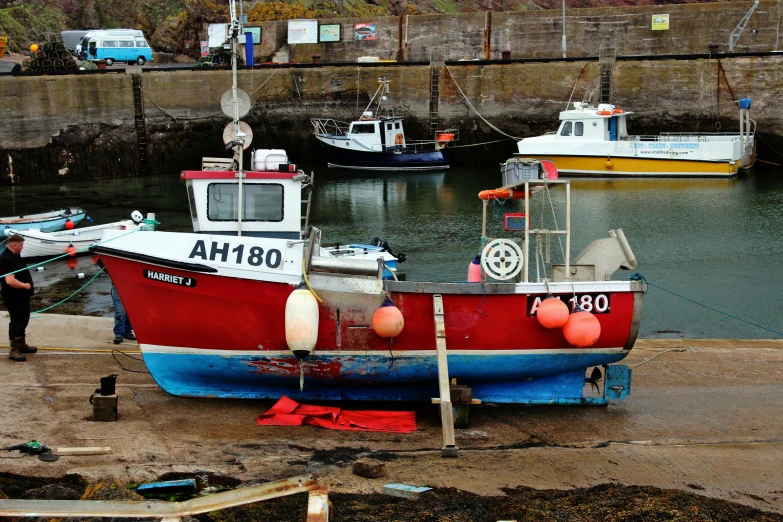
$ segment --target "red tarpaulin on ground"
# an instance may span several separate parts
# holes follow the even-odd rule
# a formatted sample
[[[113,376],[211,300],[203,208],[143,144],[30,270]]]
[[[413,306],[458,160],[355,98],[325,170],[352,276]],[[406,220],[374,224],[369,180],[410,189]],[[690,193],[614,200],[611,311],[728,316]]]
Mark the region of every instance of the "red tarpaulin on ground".
[[[330,429],[364,431],[410,433],[416,430],[415,412],[395,411],[347,411],[336,407],[305,405],[300,404],[283,395],[271,409],[257,417],[257,424],[261,426],[294,426],[307,424]]]

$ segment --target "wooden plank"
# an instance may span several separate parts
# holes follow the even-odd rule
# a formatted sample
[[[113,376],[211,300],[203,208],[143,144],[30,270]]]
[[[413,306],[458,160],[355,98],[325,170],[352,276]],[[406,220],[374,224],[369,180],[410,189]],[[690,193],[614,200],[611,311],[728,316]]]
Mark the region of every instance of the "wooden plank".
[[[71,455],[73,456],[94,455],[111,454],[111,447],[72,447],[70,448],[66,447],[64,448],[57,448],[54,453],[61,456],[67,456]]]
[[[472,399],[469,403],[469,404],[474,405],[478,405],[482,404],[482,401],[478,399]],[[442,403],[440,398],[432,398],[431,400],[432,404],[438,405]]]
[[[442,456],[456,456],[456,452],[457,448],[455,442],[453,415],[452,409],[448,371],[447,352],[445,333],[445,320],[442,296],[441,294],[434,294],[433,299],[434,321],[436,334],[437,362],[439,382],[439,390],[441,402],[441,419],[444,445],[442,451]]]

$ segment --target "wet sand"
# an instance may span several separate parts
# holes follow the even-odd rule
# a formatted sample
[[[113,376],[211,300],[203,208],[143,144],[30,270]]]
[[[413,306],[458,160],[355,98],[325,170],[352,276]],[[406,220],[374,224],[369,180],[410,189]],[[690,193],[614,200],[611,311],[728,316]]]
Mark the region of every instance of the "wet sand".
[[[649,486],[730,501],[769,512],[783,513],[783,386],[783,340],[641,340],[624,363],[635,366],[631,396],[606,407],[527,407],[486,404],[473,409],[471,427],[455,432],[460,455],[455,459],[441,459],[441,431],[435,407],[423,403],[342,403],[345,409],[415,409],[418,429],[411,435],[333,431],[311,427],[258,427],[254,417],[269,408],[274,401],[186,399],[170,396],[153,383],[142,362],[116,354],[75,352],[70,350],[112,350],[111,318],[50,315],[32,320],[28,340],[46,348],[22,364],[0,358],[4,397],[0,411],[0,446],[37,439],[51,446],[112,446],[111,455],[65,457],[51,464],[12,453],[2,454],[0,471],[57,478],[75,472],[89,479],[109,474],[129,483],[152,480],[166,473],[191,473],[206,470],[248,481],[274,480],[313,471],[334,495],[375,495],[390,481],[450,489],[471,495],[504,496],[509,488],[560,490],[582,495],[576,487]],[[118,372],[119,422],[93,423],[88,398],[104,375]],[[384,460],[387,472],[384,478],[368,479],[352,474],[352,463],[361,457]],[[6,346],[7,314],[0,314],[0,344]],[[122,344],[122,350],[136,351],[136,345]],[[434,493],[451,499],[449,489]],[[657,497],[637,488],[635,494]]]

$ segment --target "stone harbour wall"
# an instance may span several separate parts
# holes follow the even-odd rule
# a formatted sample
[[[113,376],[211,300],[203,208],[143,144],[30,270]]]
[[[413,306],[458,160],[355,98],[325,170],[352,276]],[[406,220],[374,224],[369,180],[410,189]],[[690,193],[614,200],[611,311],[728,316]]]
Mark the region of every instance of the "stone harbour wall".
[[[201,156],[225,156],[221,130],[230,120],[221,113],[220,96],[231,87],[231,73],[224,70],[145,72],[141,75],[148,146],[148,165],[140,164],[134,117],[133,77],[126,74],[103,74],[0,78],[0,185],[94,178],[106,178],[199,168]],[[635,113],[629,119],[632,133],[648,134],[663,131],[714,131],[718,122],[723,130],[736,130],[739,112],[732,98],[752,97],[752,116],[765,143],[779,143],[783,132],[783,56],[774,56],[679,60],[623,60],[613,64],[613,103]],[[408,137],[429,139],[430,66],[378,66],[330,66],[241,70],[238,75],[239,86],[250,95],[253,106],[246,120],[254,131],[253,148],[286,148],[294,162],[318,161],[310,118],[354,119],[366,107],[382,76],[390,80],[390,100],[396,113],[405,117]],[[474,64],[469,62],[439,66],[439,127],[460,129],[460,146],[504,139],[484,122],[483,118],[515,137],[528,136],[553,130],[568,100],[597,99],[600,64],[596,61]],[[487,146],[458,148],[457,161],[495,163],[510,157],[515,148],[512,140]],[[469,109],[457,85],[478,113]]]

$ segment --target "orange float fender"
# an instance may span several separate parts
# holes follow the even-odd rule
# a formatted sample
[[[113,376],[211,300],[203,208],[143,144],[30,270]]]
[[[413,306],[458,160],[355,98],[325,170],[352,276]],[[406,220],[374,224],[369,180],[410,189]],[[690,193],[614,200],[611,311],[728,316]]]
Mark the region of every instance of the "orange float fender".
[[[479,193],[479,198],[483,200],[506,199],[524,199],[525,195],[525,191],[521,189],[516,190],[512,189],[496,189],[492,190],[484,190]],[[532,196],[533,192],[531,189],[530,196]]]

